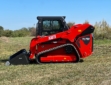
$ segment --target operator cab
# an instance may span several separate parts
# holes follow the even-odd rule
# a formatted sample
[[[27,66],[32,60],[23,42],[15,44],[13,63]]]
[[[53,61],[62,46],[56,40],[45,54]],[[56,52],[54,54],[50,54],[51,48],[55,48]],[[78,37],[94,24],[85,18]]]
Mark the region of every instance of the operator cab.
[[[36,28],[36,32],[37,34],[35,35],[45,36],[53,34],[67,30],[68,30],[68,27],[65,21],[65,16],[38,16],[37,18],[38,22]]]

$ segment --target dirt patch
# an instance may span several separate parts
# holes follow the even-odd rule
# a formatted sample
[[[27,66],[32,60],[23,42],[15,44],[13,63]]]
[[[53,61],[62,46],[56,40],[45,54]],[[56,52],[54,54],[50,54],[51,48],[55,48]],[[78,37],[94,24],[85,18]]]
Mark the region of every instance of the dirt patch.
[[[111,80],[105,80],[99,85],[111,85]]]
[[[4,36],[2,36],[1,38],[0,36],[0,41],[7,42],[9,42],[9,38]]]

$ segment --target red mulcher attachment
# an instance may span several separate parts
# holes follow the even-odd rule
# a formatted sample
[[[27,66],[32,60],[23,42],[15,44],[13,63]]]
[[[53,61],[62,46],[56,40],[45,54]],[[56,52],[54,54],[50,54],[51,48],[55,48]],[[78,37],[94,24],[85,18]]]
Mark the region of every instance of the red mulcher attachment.
[[[65,16],[41,16],[37,17],[38,21],[37,26],[37,36],[31,40],[30,45],[30,49],[28,53],[24,48],[10,57],[9,61],[6,62],[6,65],[10,65],[10,64],[14,65],[23,64],[28,64],[32,62],[34,60],[36,60],[37,63],[50,63],[50,62],[54,63],[58,63],[65,62],[63,63],[70,62],[79,62],[80,60],[89,56],[93,53],[93,36],[94,28],[92,25],[85,23],[87,24],[81,24],[73,25],[72,27],[68,27],[65,21]]]

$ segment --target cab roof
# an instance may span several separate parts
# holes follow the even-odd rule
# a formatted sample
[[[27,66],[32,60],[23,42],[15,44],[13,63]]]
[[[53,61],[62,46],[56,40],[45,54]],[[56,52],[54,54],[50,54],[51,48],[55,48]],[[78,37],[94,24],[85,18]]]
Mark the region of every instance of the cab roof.
[[[37,20],[41,20],[44,19],[42,20],[54,19],[65,19],[67,17],[63,16],[37,16]]]

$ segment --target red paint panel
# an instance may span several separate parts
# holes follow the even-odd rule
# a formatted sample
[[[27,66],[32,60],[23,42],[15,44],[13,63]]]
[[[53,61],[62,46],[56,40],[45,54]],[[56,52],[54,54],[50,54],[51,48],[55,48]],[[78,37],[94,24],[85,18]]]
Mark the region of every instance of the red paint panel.
[[[84,58],[90,56],[92,53],[92,47],[93,49],[92,43],[93,45],[92,38],[92,34],[88,34],[90,35],[83,36],[78,38],[78,41],[77,39],[76,44],[79,49],[81,56],[81,58]],[[83,39],[87,36],[91,37],[90,38],[89,42],[85,44],[83,40],[81,39]],[[80,45],[80,47],[78,46]],[[78,44],[79,42],[79,45]]]
[[[41,57],[41,60],[40,58],[41,62],[72,62],[76,61],[76,57],[75,56],[71,54],[72,55],[49,55],[46,57]]]

